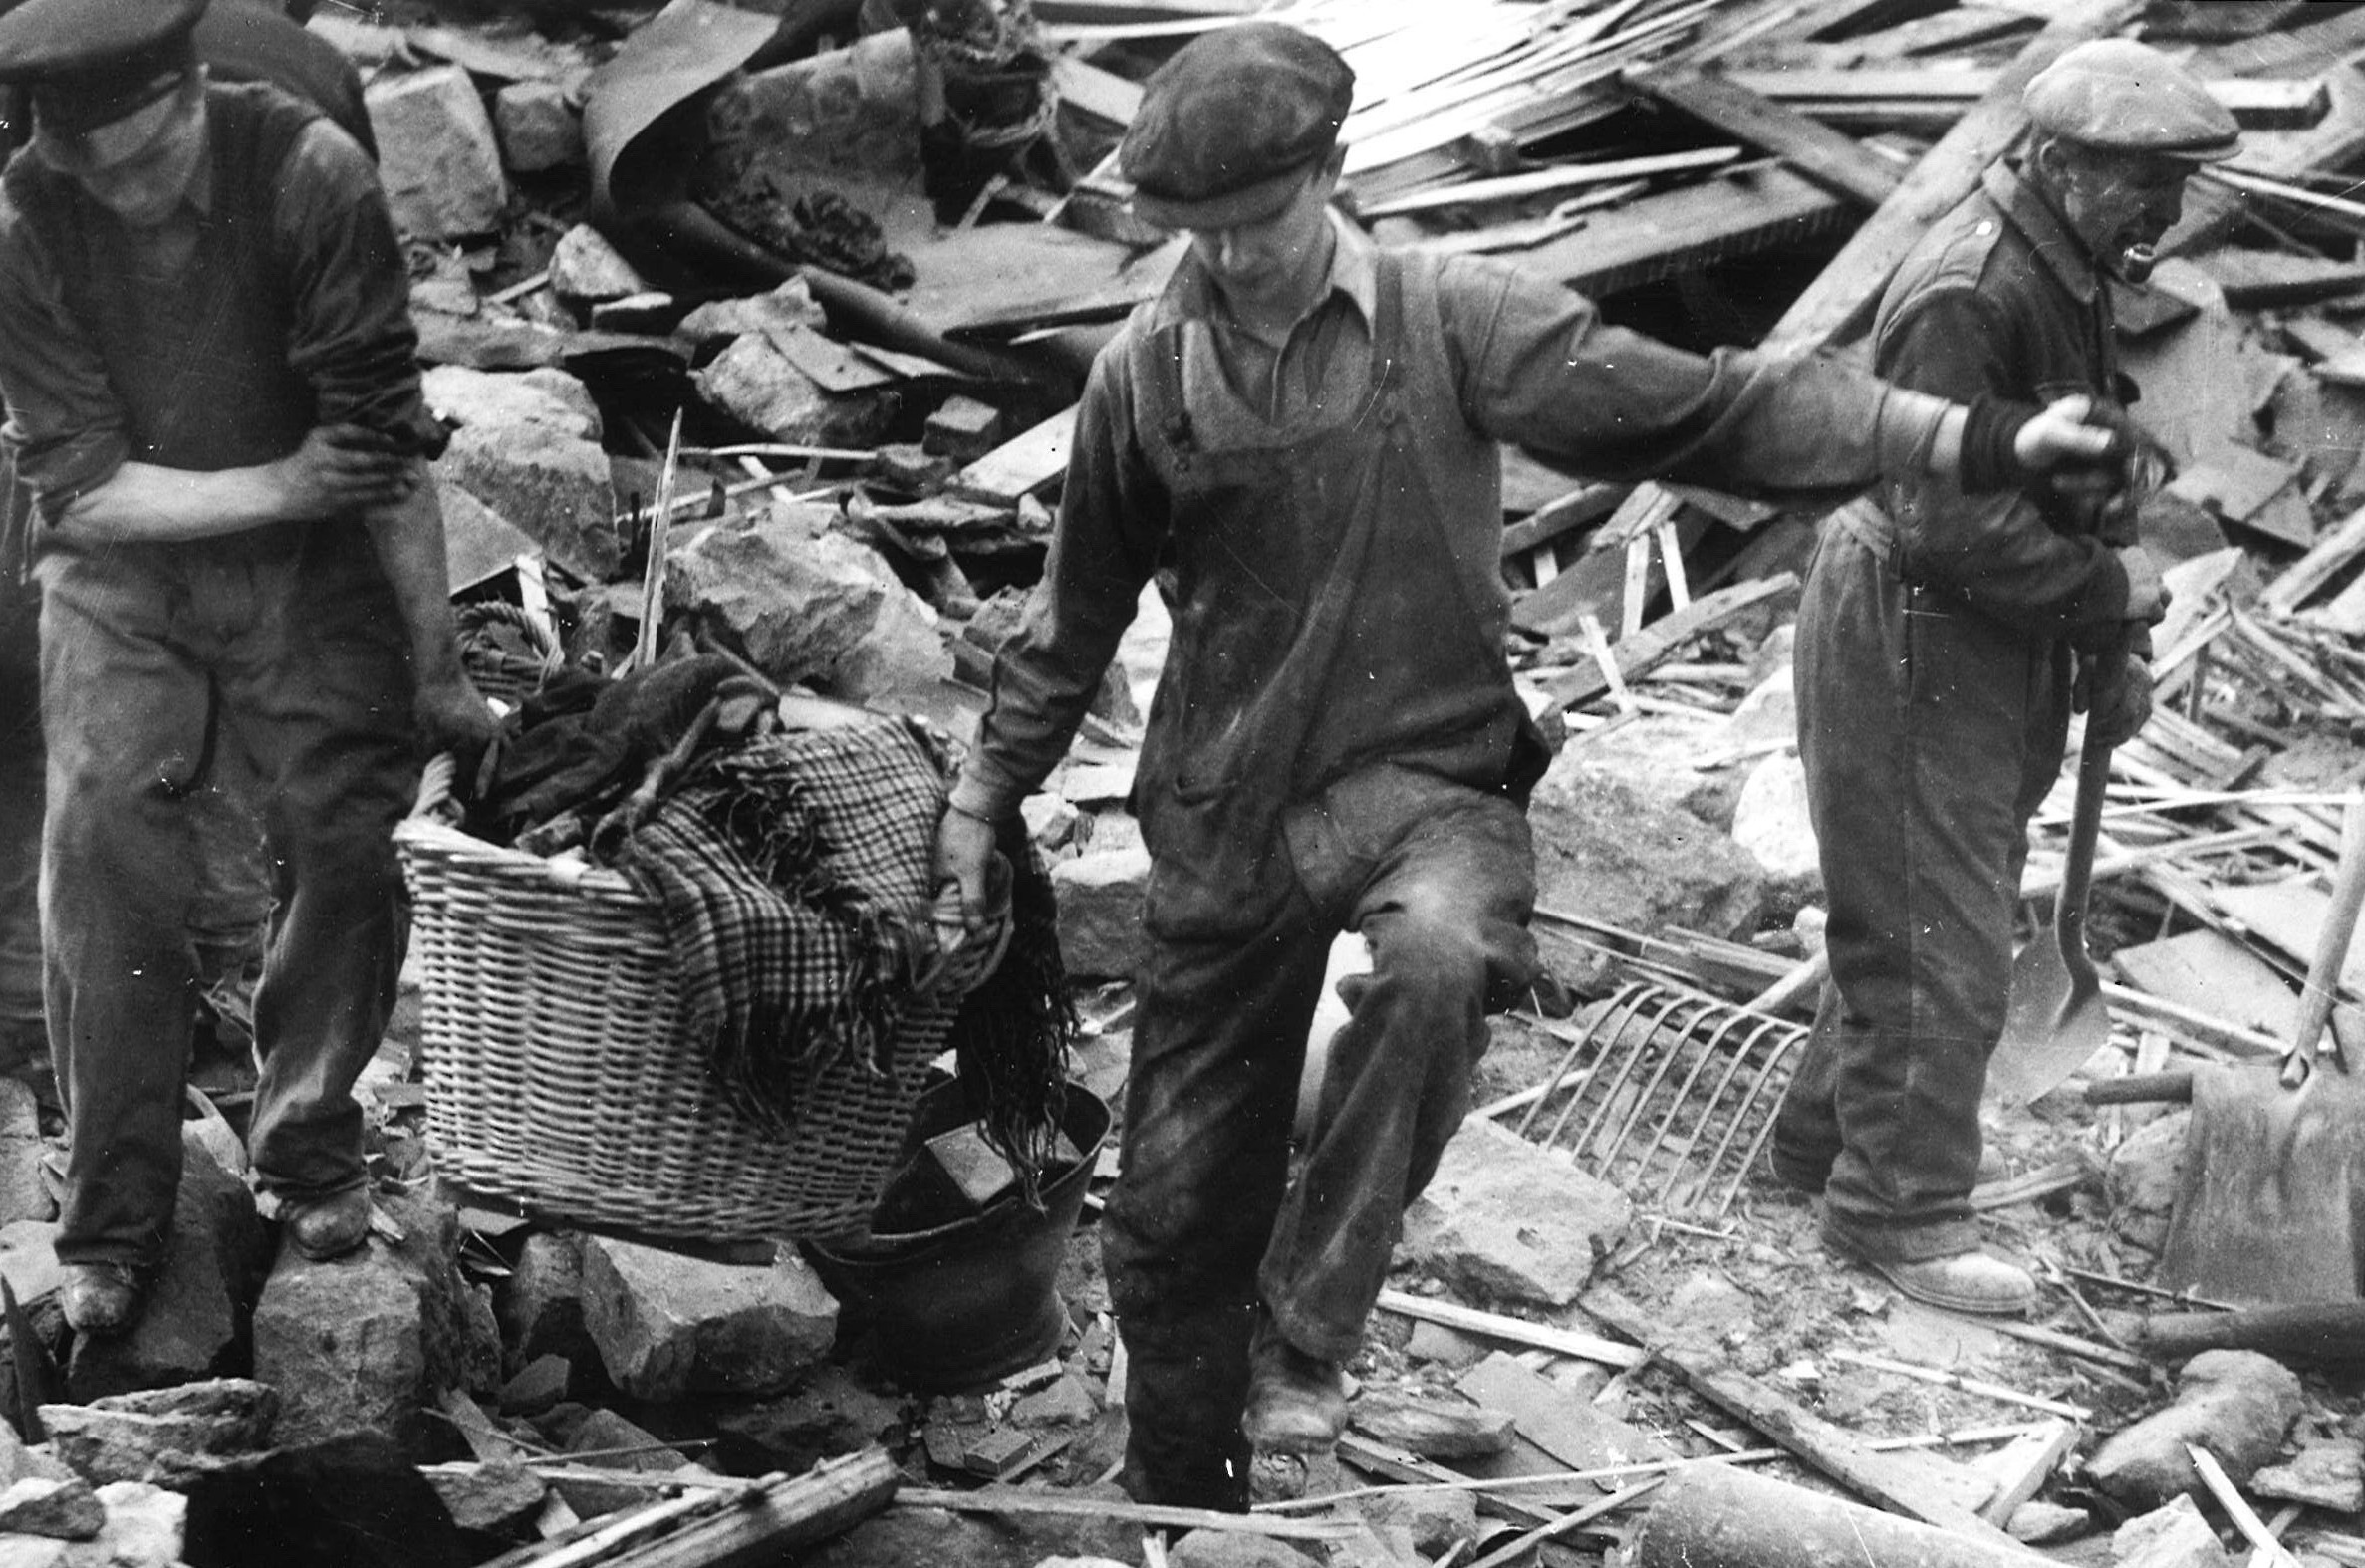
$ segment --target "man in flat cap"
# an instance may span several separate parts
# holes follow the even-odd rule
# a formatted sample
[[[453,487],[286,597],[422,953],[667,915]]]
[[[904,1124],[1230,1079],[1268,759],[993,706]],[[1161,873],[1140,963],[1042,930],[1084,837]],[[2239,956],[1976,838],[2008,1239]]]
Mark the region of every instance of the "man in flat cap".
[[[1500,575],[1500,441],[1543,447],[1589,474],[1691,478],[1732,489],[1832,497],[1932,465],[1981,489],[2018,481],[2024,457],[2103,449],[2071,413],[1989,402],[1971,412],[1821,361],[1779,365],[1728,352],[1706,361],[1602,324],[1589,301],[1492,260],[1382,251],[1332,209],[1353,73],[1330,47],[1284,25],[1250,21],[1193,40],[1153,76],[1121,152],[1141,212],[1193,238],[1171,284],[1096,361],[1080,409],[1060,519],[1042,583],[995,665],[992,703],[939,830],[939,867],[979,910],[993,838],[1061,755],[1154,573],[1175,606],[1172,647],[1150,718],[1134,799],[1153,857],[1120,1180],[1103,1229],[1111,1288],[1128,1352],[1129,1489],[1159,1503],[1244,1507],[1250,1448],[1301,1453],[1329,1446],[1343,1419],[1342,1365],[1357,1352],[1402,1222],[1466,1109],[1468,1070],[1488,1039],[1484,1015],[1523,994],[1535,976],[1532,852],[1523,801],[1547,759],[1505,662],[1509,603]],[[1331,1044],[1314,1130],[1291,1181],[1293,1105],[1329,946],[1341,928],[1364,935],[1374,967],[1339,987],[1353,1015]]]
[[[2035,1299],[2028,1273],[1984,1251],[1968,1203],[1980,1164],[1979,1100],[2007,1011],[2015,913],[2030,816],[2059,775],[2075,692],[2086,703],[2086,744],[2113,745],[2133,735],[2150,713],[2145,629],[2165,608],[2158,570],[2134,537],[2124,504],[2043,481],[1979,495],[1942,477],[1899,475],[1826,523],[1804,592],[1796,653],[1800,741],[1828,896],[1831,972],[1805,1058],[1776,1123],[1774,1169],[1790,1184],[1822,1193],[1825,1242],[1921,1301],[1969,1312],[2019,1313]],[[2111,294],[2180,216],[2183,184],[2199,165],[2236,150],[2235,122],[2192,76],[2149,47],[2118,39],[2070,49],[2027,87],[2032,141],[2017,167],[2001,166],[1919,243],[1888,286],[1874,326],[1876,372],[1894,383],[1954,399],[2049,399],[2077,392],[2115,410],[2133,395],[2116,360]]]
[[[258,1181],[302,1254],[338,1256],[366,1238],[370,1208],[352,1084],[381,1039],[400,958],[399,880],[389,836],[415,789],[420,718],[463,739],[487,718],[458,669],[443,576],[440,520],[419,457],[441,438],[419,395],[403,258],[368,155],[313,108],[266,85],[210,85],[190,43],[204,0],[29,0],[0,19],[0,81],[31,89],[33,139],[0,177],[0,370],[20,471],[36,495],[43,707],[50,754],[42,879],[47,1022],[72,1144],[58,1244],[68,1322],[84,1334],[118,1333],[134,1319],[167,1243],[181,1159],[179,1124],[194,969],[186,922],[198,880],[188,808],[233,747],[258,781],[277,897],[254,1019],[260,1074],[248,1141]]]
[[[40,718],[37,585],[30,578],[29,500],[15,480],[13,456],[0,449],[0,1072],[24,1078],[46,1096],[53,1095],[45,1024],[38,892],[46,765]],[[201,1012],[212,1012],[221,1038],[244,1048],[251,1021],[251,982],[271,898],[256,817],[232,792],[210,790],[194,797],[204,893],[190,915],[205,984]],[[304,26],[296,13],[312,9],[308,0],[283,10],[277,0],[212,0],[192,33],[193,48],[213,81],[265,81],[315,105],[375,157],[375,143],[358,71],[332,43]],[[23,89],[0,90],[0,114],[8,123],[0,138],[0,165],[31,128]],[[1,15],[20,0],[0,0]]]

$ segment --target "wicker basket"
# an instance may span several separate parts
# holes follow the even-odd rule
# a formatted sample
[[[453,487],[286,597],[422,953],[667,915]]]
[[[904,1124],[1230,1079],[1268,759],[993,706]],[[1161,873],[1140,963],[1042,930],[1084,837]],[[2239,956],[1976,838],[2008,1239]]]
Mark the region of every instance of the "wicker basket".
[[[558,863],[479,840],[420,816],[399,825],[394,838],[414,900],[412,947],[423,965],[422,1043],[428,1106],[427,1136],[440,1173],[474,1190],[553,1216],[664,1236],[722,1241],[762,1237],[826,1238],[862,1232],[899,1153],[912,1110],[966,991],[992,965],[993,942],[964,942],[932,990],[907,1006],[895,1045],[894,1072],[882,1076],[849,1054],[799,1085],[795,1130],[782,1139],[736,1111],[710,1081],[702,1051],[679,1029],[680,999],[660,911],[617,872]]]

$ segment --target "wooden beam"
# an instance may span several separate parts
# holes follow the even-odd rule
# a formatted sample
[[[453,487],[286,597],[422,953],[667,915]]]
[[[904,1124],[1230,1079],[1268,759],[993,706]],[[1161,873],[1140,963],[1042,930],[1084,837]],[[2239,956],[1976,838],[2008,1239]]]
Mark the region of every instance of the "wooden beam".
[[[1628,73],[1628,86],[1720,131],[1773,153],[1800,175],[1824,189],[1876,210],[1899,187],[1901,176],[1888,161],[1851,138],[1752,90],[1731,77],[1685,70]]]
[[[1851,214],[1851,205],[1784,167],[1764,166],[1633,201],[1617,209],[1593,213],[1582,230],[1517,253],[1522,265],[1593,296],[1660,280],[1716,262],[1790,246],[1841,230]]]
[[[1681,1374],[1693,1391],[1760,1432],[1822,1473],[1882,1507],[1974,1539],[2022,1551],[2020,1544],[1959,1500],[1960,1487],[1937,1484],[1929,1466],[1875,1450],[1847,1431],[1816,1416],[1769,1387],[1727,1365],[1718,1355],[1664,1342],[1663,1325],[1638,1305],[1606,1287],[1595,1286],[1580,1299],[1585,1309],[1613,1328],[1652,1344],[1658,1359]]]
[[[1793,572],[1735,584],[1704,596],[1613,645],[1621,678],[1633,679],[1671,658],[1686,643],[1726,623],[1755,606],[1797,590],[1799,580]],[[1606,676],[1591,664],[1579,664],[1538,682],[1562,706],[1575,706],[1601,698],[1610,691]]]
[[[1942,111],[1969,105],[1988,95],[2001,73],[1986,66],[1922,66],[1845,70],[1742,71],[1729,74],[1734,86],[1780,103],[1822,106],[1929,103]],[[2328,87],[2321,79],[2261,79],[2234,77],[2205,83],[2214,98],[2231,111],[2245,129],[2302,129],[2319,121],[2328,107]]]

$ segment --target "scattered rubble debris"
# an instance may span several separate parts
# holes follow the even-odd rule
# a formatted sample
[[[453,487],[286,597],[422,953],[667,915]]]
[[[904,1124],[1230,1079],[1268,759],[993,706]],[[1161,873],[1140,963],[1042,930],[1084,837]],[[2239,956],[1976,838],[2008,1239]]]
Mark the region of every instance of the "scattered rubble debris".
[[[1518,595],[1513,666],[1562,747],[1534,802],[1547,983],[1496,1026],[1467,1125],[1409,1223],[1337,1456],[1260,1480],[1261,1508],[1237,1518],[1131,1504],[1117,1488],[1124,1373],[1090,1214],[1059,1253],[1049,1348],[980,1387],[926,1386],[973,1345],[881,1344],[882,1307],[827,1288],[828,1251],[610,1232],[461,1187],[427,1136],[416,985],[369,1078],[378,1234],[354,1261],[273,1258],[234,1159],[252,1068],[224,1052],[200,1065],[172,1256],[140,1330],[117,1344],[71,1344],[55,1304],[54,1193],[33,1098],[0,1081],[0,1276],[17,1304],[0,1392],[0,1561],[54,1563],[905,1564],[1916,1563],[2365,1564],[2365,1311],[2349,1246],[2341,1300],[2228,1300],[2160,1281],[2200,1118],[2196,1071],[2278,1061],[2300,1032],[2334,871],[2365,825],[2365,5],[2271,0],[669,0],[574,7],[400,0],[313,23],[362,68],[394,208],[409,241],[428,399],[454,436],[438,467],[471,669],[512,706],[563,665],[615,672],[671,638],[793,693],[922,715],[959,740],[1046,550],[1083,369],[1181,252],[1129,211],[1112,152],[1149,70],[1186,36],[1257,11],[1327,36],[1358,68],[1346,200],[1383,241],[1509,257],[1598,297],[1613,318],[1697,347],[1743,341],[1851,354],[1890,266],[2018,131],[2016,84],[2077,39],[2120,32],[2184,54],[2246,126],[2243,157],[2201,180],[2150,284],[2118,302],[2140,415],[2179,460],[2146,539],[2176,561],[2151,725],[2113,755],[2089,927],[2115,1029],[2066,1087],[1987,1116],[1982,1224],[2045,1281],[2035,1322],[1973,1323],[1924,1309],[1835,1261],[1758,1157],[1820,974],[1816,851],[1799,802],[1787,640],[1814,520],[1689,488],[1593,484],[1507,451],[1502,568]],[[1085,1024],[1073,1067],[1100,1100],[1120,1105],[1147,856],[1124,802],[1165,626],[1154,592],[1074,753],[1024,818],[1059,896],[1059,937]],[[2365,1069],[2365,953],[2322,986],[2320,1074]],[[2034,930],[2060,882],[2072,779],[2045,804],[2023,891]],[[2357,1175],[2296,1193],[2353,1236]],[[1079,1190],[1106,1182],[1115,1141],[1072,1155]]]

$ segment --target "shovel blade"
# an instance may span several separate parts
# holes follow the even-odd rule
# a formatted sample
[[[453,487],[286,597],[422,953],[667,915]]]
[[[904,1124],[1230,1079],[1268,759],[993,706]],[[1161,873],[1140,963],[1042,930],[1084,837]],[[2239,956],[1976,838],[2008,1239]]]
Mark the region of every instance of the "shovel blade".
[[[2052,928],[2041,930],[2015,960],[2003,1033],[1988,1063],[1987,1088],[2000,1104],[2011,1106],[2030,1102],[2059,1085],[2110,1041],[2110,1019],[2096,973],[2083,952],[2068,953]]]
[[[2196,1067],[2191,1119],[2170,1227],[2155,1282],[2236,1306],[2357,1300],[2360,1295],[2359,1239],[2365,1238],[2365,1077],[2335,1070],[2317,1071],[2298,1090],[2284,1088],[2271,1062]]]

